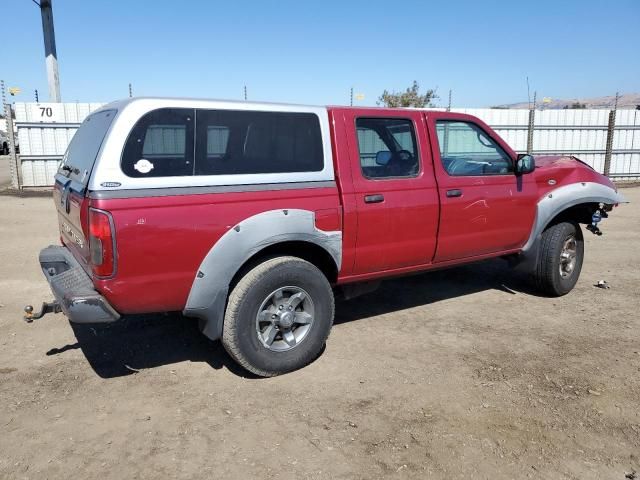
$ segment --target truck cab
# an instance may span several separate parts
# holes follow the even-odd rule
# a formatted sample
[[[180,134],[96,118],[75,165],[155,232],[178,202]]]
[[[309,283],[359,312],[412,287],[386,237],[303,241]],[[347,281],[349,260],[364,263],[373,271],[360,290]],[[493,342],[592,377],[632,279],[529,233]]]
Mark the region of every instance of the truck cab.
[[[554,297],[568,293],[578,280],[584,254],[581,224],[598,234],[598,221],[624,199],[608,179],[573,157],[535,157],[517,154],[482,121],[469,115],[416,109],[324,107],[184,99],[136,98],[110,104],[90,115],[74,137],[57,174],[54,195],[60,225],[61,245],[46,247],[39,260],[56,299],[48,308],[63,311],[74,323],[112,322],[125,314],[176,311],[199,319],[203,333],[212,340],[220,339],[233,358],[256,375],[272,376],[307,365],[321,351],[333,323],[335,291],[352,296],[387,277],[501,257],[530,272],[541,292]]]

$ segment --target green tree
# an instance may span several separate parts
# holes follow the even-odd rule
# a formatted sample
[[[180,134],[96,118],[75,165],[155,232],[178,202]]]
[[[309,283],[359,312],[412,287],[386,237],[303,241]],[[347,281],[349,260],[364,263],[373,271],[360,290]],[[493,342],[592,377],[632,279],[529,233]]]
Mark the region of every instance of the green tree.
[[[403,92],[391,92],[384,90],[377,102],[378,105],[382,105],[386,107],[412,107],[421,108],[434,106],[432,100],[439,98],[434,89],[427,90],[424,94],[420,94],[418,82],[414,80],[413,84]]]

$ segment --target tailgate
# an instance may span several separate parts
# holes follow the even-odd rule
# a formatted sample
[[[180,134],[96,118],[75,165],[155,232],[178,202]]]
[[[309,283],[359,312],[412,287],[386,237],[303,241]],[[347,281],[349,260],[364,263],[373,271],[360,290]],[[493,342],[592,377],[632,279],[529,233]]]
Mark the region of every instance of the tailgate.
[[[90,272],[89,263],[90,255],[88,237],[88,211],[89,201],[86,197],[86,188],[104,139],[116,114],[116,110],[111,109],[97,111],[87,117],[73,137],[65,154],[56,175],[53,195],[58,214],[59,227],[63,243],[72,253],[86,271]]]
[[[57,211],[59,228],[62,242],[72,253],[86,271],[91,272],[88,265],[90,256],[88,238],[88,198],[84,197],[85,186],[61,175],[56,175],[53,196]]]

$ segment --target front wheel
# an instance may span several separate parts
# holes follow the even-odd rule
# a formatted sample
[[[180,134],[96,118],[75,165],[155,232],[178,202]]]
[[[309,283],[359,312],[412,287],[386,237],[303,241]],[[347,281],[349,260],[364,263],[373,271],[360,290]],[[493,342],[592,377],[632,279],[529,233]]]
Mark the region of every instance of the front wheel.
[[[224,322],[222,340],[225,350],[244,368],[258,376],[274,376],[300,368],[310,363],[318,356],[328,337],[334,318],[334,301],[332,289],[325,275],[311,263],[296,257],[278,257],[266,261],[253,268],[239,281],[229,296]]]
[[[579,224],[571,222],[561,222],[547,228],[542,234],[539,256],[534,275],[535,284],[540,291],[551,296],[563,296],[572,290],[577,282],[580,274],[584,256],[584,243],[581,229]]]

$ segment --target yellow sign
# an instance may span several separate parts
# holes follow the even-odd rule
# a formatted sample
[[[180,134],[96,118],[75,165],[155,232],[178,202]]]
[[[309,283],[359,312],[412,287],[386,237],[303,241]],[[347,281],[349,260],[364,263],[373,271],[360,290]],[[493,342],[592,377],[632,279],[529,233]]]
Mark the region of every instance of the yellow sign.
[[[354,96],[356,100],[360,100],[358,101],[364,100],[365,96],[363,93],[356,93]]]
[[[21,90],[19,87],[12,87],[8,89],[8,92],[13,96],[20,94]]]
[[[543,99],[543,103],[550,103],[552,102],[552,98],[548,97],[544,97]]]

